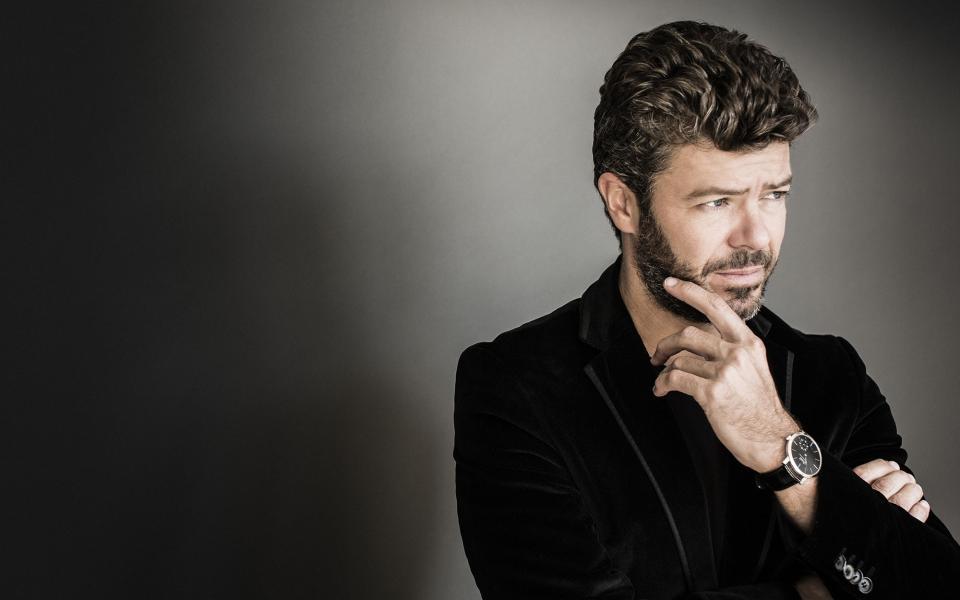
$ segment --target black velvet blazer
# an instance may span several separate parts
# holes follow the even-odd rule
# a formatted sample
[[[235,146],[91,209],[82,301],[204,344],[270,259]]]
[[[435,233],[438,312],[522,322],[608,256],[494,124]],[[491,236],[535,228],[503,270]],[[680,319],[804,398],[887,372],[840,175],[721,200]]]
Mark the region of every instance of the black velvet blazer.
[[[907,457],[887,403],[851,345],[839,336],[801,334],[764,307],[747,325],[765,342],[768,362],[783,403],[824,450],[813,534],[804,537],[786,520],[772,494],[744,484],[734,491],[737,506],[747,507],[735,528],[727,533],[734,550],[753,567],[721,589],[714,550],[706,535],[708,514],[702,486],[666,399],[647,399],[635,366],[650,361],[620,296],[617,282],[621,261],[619,257],[583,295],[543,317],[466,349],[459,359],[455,395],[455,449],[458,514],[467,557],[483,598],[796,598],[791,582],[803,569],[817,572],[836,597],[906,598],[956,597],[951,582],[960,570],[960,547],[934,513],[923,524],[864,483],[850,468],[879,457],[904,464]]]

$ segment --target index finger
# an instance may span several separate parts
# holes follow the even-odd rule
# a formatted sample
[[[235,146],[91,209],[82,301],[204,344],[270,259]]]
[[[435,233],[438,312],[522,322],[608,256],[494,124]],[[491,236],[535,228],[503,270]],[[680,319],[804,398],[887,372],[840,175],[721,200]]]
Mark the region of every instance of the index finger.
[[[744,322],[720,296],[707,290],[695,283],[678,279],[673,277],[667,277],[664,282],[664,288],[671,294],[702,312],[718,330],[725,341],[740,341],[747,338],[752,333]]]

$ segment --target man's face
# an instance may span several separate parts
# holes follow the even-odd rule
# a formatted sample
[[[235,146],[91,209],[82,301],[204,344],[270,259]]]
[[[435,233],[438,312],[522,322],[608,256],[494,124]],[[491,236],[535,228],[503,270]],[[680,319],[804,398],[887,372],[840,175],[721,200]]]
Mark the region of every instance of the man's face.
[[[651,192],[651,214],[639,214],[638,235],[632,236],[635,267],[640,278],[656,302],[663,308],[691,322],[708,322],[703,314],[663,290],[663,280],[669,276],[692,281],[720,295],[742,319],[750,319],[759,311],[768,280],[777,264],[785,226],[787,192],[790,186],[789,144],[775,141],[760,151],[724,152],[712,146],[686,145],[675,150],[665,171],[656,177]]]

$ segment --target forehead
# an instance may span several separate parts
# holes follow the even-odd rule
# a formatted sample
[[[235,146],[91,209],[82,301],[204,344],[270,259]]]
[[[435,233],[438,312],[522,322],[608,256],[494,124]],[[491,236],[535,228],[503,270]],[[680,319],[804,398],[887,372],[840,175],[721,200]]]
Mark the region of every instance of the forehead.
[[[731,152],[720,150],[711,144],[685,144],[673,150],[664,171],[656,177],[655,189],[663,192],[680,193],[711,187],[730,189],[753,189],[776,184],[783,181],[790,176],[790,145],[786,142],[772,142],[762,149]]]

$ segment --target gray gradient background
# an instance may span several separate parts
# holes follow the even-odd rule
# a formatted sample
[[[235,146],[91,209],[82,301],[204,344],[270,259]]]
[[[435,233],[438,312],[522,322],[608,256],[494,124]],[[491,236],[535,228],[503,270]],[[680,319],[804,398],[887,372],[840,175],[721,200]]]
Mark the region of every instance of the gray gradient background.
[[[781,263],[768,290],[768,305],[801,331],[842,334],[854,344],[891,404],[914,468],[937,514],[960,533],[960,487],[956,479],[958,286],[957,83],[952,14],[914,4],[907,10],[867,3],[678,2],[465,2],[436,0],[398,3],[229,3],[73,12],[23,38],[14,55],[27,56],[29,133],[17,155],[57,166],[53,175],[24,171],[13,213],[34,228],[9,238],[29,261],[15,272],[13,321],[28,325],[14,373],[29,391],[3,406],[7,472],[20,483],[10,502],[23,517],[10,533],[19,550],[5,578],[24,597],[95,591],[100,597],[251,596],[424,599],[477,598],[456,526],[452,424],[454,372],[460,351],[576,298],[616,256],[617,246],[592,185],[591,120],[603,74],[634,33],[679,18],[703,19],[743,30],[789,60],[819,108],[821,121],[793,146],[794,185]]]

